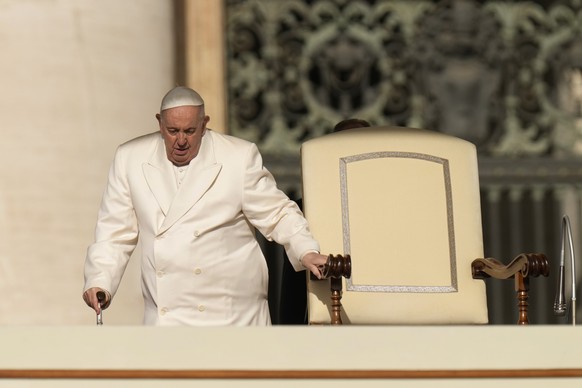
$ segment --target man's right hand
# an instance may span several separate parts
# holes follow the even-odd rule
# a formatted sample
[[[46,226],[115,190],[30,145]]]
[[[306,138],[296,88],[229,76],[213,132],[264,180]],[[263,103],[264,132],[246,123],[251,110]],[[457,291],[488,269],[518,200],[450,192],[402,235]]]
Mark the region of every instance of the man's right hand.
[[[100,314],[101,309],[105,309],[109,306],[111,299],[109,292],[105,290],[98,287],[94,287],[87,290],[83,293],[83,299],[87,305],[95,310],[96,314]],[[100,304],[97,294],[101,292],[105,294],[105,300]]]

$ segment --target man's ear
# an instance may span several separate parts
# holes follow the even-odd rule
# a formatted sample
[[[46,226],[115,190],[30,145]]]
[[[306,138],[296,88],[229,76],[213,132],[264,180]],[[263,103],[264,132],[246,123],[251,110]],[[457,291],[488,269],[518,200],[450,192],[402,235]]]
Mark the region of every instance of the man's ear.
[[[162,121],[162,119],[160,114],[158,112],[155,116],[158,122],[159,128],[161,132],[162,126],[161,119]]]
[[[207,115],[206,115],[203,120],[203,133],[202,135],[203,137],[207,129],[207,126],[206,128],[208,121],[209,123],[210,117]]]

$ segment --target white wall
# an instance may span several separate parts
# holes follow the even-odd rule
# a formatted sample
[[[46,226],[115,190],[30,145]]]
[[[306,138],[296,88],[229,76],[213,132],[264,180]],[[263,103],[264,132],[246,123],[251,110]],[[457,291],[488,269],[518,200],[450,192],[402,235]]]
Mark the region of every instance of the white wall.
[[[174,56],[171,0],[0,0],[0,135],[0,325],[94,324],[94,316],[81,299],[83,280],[82,269],[87,246],[92,240],[96,215],[108,168],[116,146],[125,140],[157,129],[155,117],[163,93],[173,85]],[[113,306],[103,314],[105,323],[133,324],[141,322],[142,304],[136,262],[122,284]]]

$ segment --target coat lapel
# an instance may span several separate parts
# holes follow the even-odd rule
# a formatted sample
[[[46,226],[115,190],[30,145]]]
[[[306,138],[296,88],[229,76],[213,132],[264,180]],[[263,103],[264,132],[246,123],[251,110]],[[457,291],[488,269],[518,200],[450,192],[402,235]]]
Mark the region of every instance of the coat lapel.
[[[160,134],[155,151],[150,160],[142,165],[143,172],[147,183],[159,206],[165,216],[167,216],[171,204],[176,192],[175,180],[171,162],[167,158],[163,140]]]
[[[199,201],[201,197],[205,194],[220,172],[222,165],[216,162],[212,137],[209,129],[203,137],[200,150],[198,154],[191,162],[185,177],[172,202],[160,229],[158,232],[163,233],[174,224]]]

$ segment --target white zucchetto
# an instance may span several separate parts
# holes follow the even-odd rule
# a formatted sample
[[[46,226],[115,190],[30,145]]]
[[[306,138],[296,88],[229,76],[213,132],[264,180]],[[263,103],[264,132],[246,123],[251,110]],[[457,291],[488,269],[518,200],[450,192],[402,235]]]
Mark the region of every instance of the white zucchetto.
[[[163,98],[161,103],[160,112],[164,110],[181,106],[203,106],[204,102],[201,96],[195,91],[187,87],[179,86],[170,90]]]

